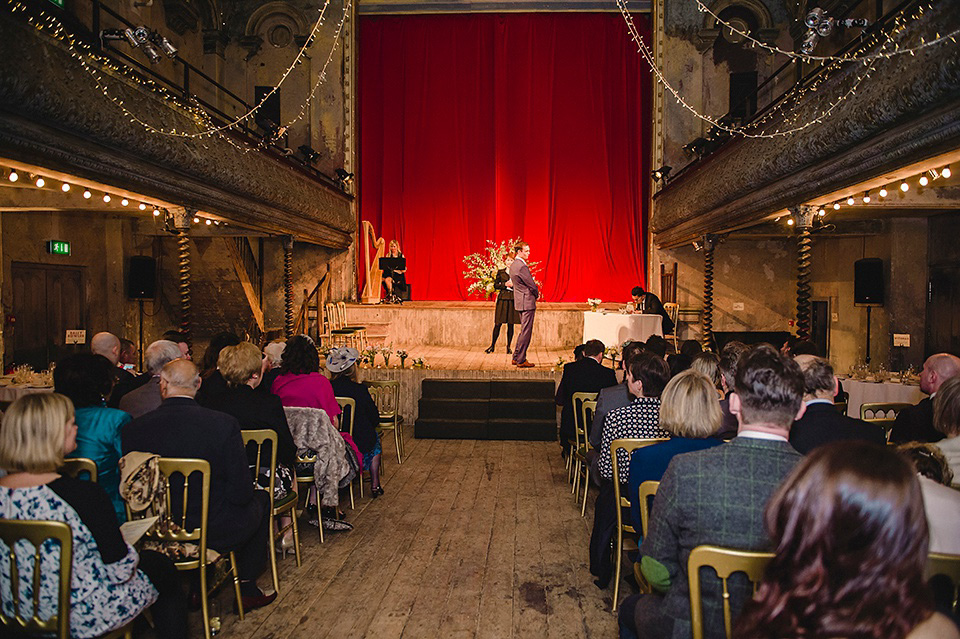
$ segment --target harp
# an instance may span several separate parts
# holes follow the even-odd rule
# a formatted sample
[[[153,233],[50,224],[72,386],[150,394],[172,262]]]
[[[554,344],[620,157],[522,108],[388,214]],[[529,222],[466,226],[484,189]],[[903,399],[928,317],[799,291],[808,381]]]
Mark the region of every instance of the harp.
[[[380,291],[382,276],[382,271],[379,267],[379,259],[384,256],[385,242],[384,238],[377,238],[371,222],[362,221],[364,248],[365,282],[360,301],[364,304],[376,304],[380,302]],[[375,252],[371,259],[371,244]]]

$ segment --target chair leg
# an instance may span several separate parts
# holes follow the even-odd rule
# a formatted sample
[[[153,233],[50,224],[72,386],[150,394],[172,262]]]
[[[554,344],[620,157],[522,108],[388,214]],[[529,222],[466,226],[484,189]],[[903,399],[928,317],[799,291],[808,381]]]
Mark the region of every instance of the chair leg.
[[[302,564],[301,559],[301,553],[299,535],[296,508],[296,503],[293,509],[291,509],[292,528],[294,541],[295,556],[297,567],[301,567]]]
[[[201,605],[204,629],[206,639],[211,639],[209,607],[207,584],[206,566],[205,562],[201,561],[199,569],[200,575],[200,587]]]
[[[401,455],[402,452],[401,447],[402,446],[399,431],[399,424],[395,424],[394,427],[395,440],[397,449],[398,464],[402,464],[402,460]]]
[[[277,518],[271,514],[270,521],[270,533],[267,540],[268,546],[267,550],[270,561],[270,567],[275,591],[279,594],[279,581],[276,556],[275,545],[278,538],[275,532],[277,522]],[[282,538],[282,534],[278,537]]]
[[[581,509],[581,517],[585,517],[585,506],[587,502],[587,498],[589,487],[589,479],[590,469],[589,465],[585,465],[584,486],[583,493],[583,497]]]
[[[354,489],[352,480],[349,486],[349,490],[350,506],[351,510],[355,510]],[[362,484],[362,468],[359,476]]]
[[[616,554],[615,563],[614,586],[612,605],[612,611],[615,612],[618,606],[618,596],[621,571],[623,532],[618,525],[616,544],[614,551]],[[617,506],[619,509],[619,504]]]
[[[579,482],[580,460],[576,459],[573,463],[574,470],[573,471],[573,480],[571,488],[571,494],[575,495],[579,494],[578,487],[579,489]]]
[[[233,575],[234,587],[238,611],[238,616],[241,621],[243,620],[245,615],[244,612],[239,576],[235,554],[232,550],[230,553],[230,562]]]

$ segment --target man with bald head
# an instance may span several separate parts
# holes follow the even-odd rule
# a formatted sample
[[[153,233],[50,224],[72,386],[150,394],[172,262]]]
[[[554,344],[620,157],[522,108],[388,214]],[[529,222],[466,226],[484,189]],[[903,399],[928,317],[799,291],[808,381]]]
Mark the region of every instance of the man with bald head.
[[[263,491],[254,489],[239,424],[235,418],[227,414],[201,407],[193,400],[201,383],[198,368],[193,362],[183,359],[174,359],[163,366],[160,372],[159,387],[163,400],[158,408],[132,421],[124,427],[121,436],[123,452],[142,451],[166,457],[207,459],[211,469],[207,530],[208,546],[221,553],[232,551],[236,553],[244,608],[248,610],[270,604],[277,594],[265,595],[257,588],[256,579],[266,566],[269,529],[269,496]],[[201,501],[192,494],[187,510],[187,528],[195,526],[201,516]],[[174,503],[182,491],[174,489]],[[175,502],[172,507],[175,511],[181,506]]]
[[[118,366],[121,349],[121,342],[119,338],[111,333],[107,332],[99,332],[92,337],[90,348],[92,353],[104,356],[112,363],[114,367],[112,373],[115,386],[122,383],[129,383],[134,377],[131,373]]]
[[[790,431],[789,441],[798,452],[806,455],[815,448],[835,441],[846,440],[863,440],[872,442],[882,446],[886,444],[885,430],[880,426],[849,417],[839,412],[834,405],[834,398],[837,393],[839,382],[829,361],[823,358],[812,355],[798,355],[794,359],[800,367],[804,377],[804,402],[806,409],[802,417],[795,421]]]
[[[933,427],[933,399],[943,382],[960,374],[960,358],[947,352],[930,355],[924,363],[920,376],[920,390],[930,396],[922,400],[915,406],[902,410],[898,415],[891,434],[891,441],[898,443],[913,441],[924,442],[937,442],[944,438],[943,434]]]
[[[135,419],[159,407],[163,399],[160,386],[162,369],[170,362],[181,357],[181,350],[177,344],[168,340],[159,340],[150,344],[145,351],[144,360],[148,375],[147,382],[123,395],[119,402],[119,409],[128,413]]]

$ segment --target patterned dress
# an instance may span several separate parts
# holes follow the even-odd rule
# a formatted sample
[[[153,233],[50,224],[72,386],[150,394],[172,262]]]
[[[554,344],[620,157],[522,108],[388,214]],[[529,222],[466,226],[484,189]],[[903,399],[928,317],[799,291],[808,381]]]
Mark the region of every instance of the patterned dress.
[[[158,593],[145,574],[137,569],[139,557],[136,551],[128,545],[126,556],[116,562],[105,564],[91,532],[81,519],[76,510],[47,485],[15,489],[0,487],[0,518],[15,520],[51,520],[65,522],[71,527],[73,538],[73,557],[71,586],[70,629],[72,637],[83,638],[100,636],[133,620],[141,611],[155,602]],[[50,619],[56,611],[60,552],[60,546],[49,540],[44,543],[41,564],[39,615],[41,619]],[[26,542],[19,542],[16,547],[21,612],[32,611],[34,547]],[[5,615],[13,615],[10,568],[9,562],[5,560],[0,563],[0,601]],[[9,548],[0,541],[0,556],[9,557]]]
[[[613,470],[610,452],[612,442],[617,439],[628,438],[638,439],[657,438],[670,438],[671,435],[659,427],[659,418],[660,398],[639,397],[630,404],[612,411],[607,415],[603,425],[601,445],[598,451],[598,467],[601,477],[613,481]],[[621,481],[625,483],[629,475],[629,454],[621,449],[618,453],[618,470]]]

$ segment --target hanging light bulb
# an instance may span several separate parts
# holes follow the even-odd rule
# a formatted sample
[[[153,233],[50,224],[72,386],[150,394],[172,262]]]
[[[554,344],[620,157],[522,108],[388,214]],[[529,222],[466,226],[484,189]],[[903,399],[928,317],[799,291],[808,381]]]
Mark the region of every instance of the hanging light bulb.
[[[16,170],[11,169],[9,176],[9,180],[12,182],[17,182],[19,179],[19,175],[16,171]]]
[[[85,199],[89,199],[92,197],[92,193],[88,190],[84,190],[83,195],[83,196]]]
[[[199,224],[200,220],[198,217],[194,217],[193,219],[193,223],[195,224]]]
[[[793,226],[794,224],[795,223],[793,218],[792,217],[787,219],[787,223],[789,226]]]
[[[825,214],[825,209],[821,207],[818,211],[818,215],[822,218]]]
[[[945,178],[950,178],[952,174],[951,170],[949,166],[945,166],[941,172],[941,175]]]
[[[885,198],[888,194],[888,192],[886,188],[885,187],[881,187],[878,193],[881,198]]]
[[[138,206],[139,210],[143,211],[144,210],[148,207],[147,206],[145,203],[141,202]]]
[[[62,192],[69,192],[72,186],[68,183],[64,182],[61,187]]]
[[[205,224],[209,226],[212,225],[212,220],[208,218],[208,219],[205,220]]]
[[[102,199],[104,203],[109,203],[111,200],[111,196],[108,194],[104,194]]]
[[[122,206],[126,206],[129,204],[129,200],[127,198],[123,198],[122,200],[121,198],[121,204]]]
[[[926,175],[922,175],[919,179],[919,182],[920,186],[924,186],[924,187],[928,185],[929,181],[928,177]]]
[[[847,204],[850,206],[854,205],[855,201],[853,197],[854,196],[851,196],[847,198]]]
[[[45,181],[43,177],[41,176],[37,176],[35,181],[35,185],[39,188],[41,188],[45,185]]]
[[[840,208],[840,204],[839,202],[835,202],[833,205],[833,209],[835,210],[839,210]]]
[[[153,211],[153,215],[156,217],[160,215],[160,211],[158,208],[154,208]]]
[[[871,202],[871,197],[869,194],[869,192],[865,192],[865,193],[862,199],[863,203],[867,204]]]
[[[902,181],[900,185],[900,190],[903,192],[907,192],[909,189],[909,185],[906,181]]]

